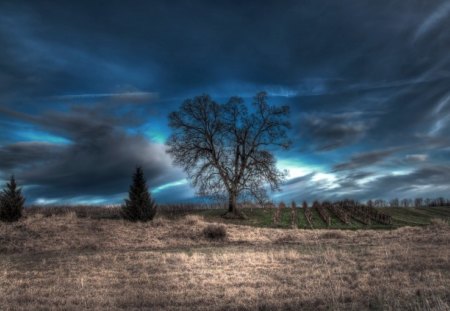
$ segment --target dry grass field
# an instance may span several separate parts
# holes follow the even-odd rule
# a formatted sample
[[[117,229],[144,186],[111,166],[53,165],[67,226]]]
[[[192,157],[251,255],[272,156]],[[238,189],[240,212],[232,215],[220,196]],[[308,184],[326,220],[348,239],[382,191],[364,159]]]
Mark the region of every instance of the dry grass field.
[[[39,214],[30,215],[14,224],[0,224],[0,310],[47,310],[51,309],[78,310],[82,309],[219,310],[450,310],[450,230],[446,223],[439,221],[425,227],[404,227],[393,230],[304,230],[261,228],[226,224],[227,237],[221,240],[213,240],[206,238],[202,231],[209,223],[199,216],[190,215],[177,219],[157,218],[151,223],[131,223],[120,220],[79,218],[73,213],[58,216],[45,217]]]

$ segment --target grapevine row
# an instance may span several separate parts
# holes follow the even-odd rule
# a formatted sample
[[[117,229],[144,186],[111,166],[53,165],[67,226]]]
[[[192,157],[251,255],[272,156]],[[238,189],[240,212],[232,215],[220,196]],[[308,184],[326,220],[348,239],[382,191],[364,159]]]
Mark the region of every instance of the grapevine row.
[[[306,221],[309,225],[310,228],[313,228],[312,219],[312,213],[310,208],[308,208],[308,206],[306,202],[303,202],[303,204],[302,208],[303,208]]]
[[[350,218],[348,213],[346,213],[346,211],[337,204],[333,203],[325,202],[322,204],[334,215],[343,223],[347,225],[350,224]]]
[[[329,214],[328,214],[326,210],[319,202],[315,201],[313,204],[313,208],[317,210],[320,217],[326,224],[328,226],[332,225],[331,224],[331,218]]]

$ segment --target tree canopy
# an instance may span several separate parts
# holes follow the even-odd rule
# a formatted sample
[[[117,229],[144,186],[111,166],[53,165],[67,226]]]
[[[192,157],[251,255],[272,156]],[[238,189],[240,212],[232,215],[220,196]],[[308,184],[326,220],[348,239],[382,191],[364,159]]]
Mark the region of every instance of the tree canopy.
[[[264,200],[267,196],[266,188],[273,190],[278,190],[287,173],[276,168],[276,160],[272,151],[274,147],[286,149],[291,145],[287,130],[291,127],[288,120],[289,110],[288,106],[272,106],[267,103],[267,95],[264,91],[256,95],[251,106],[244,103],[243,99],[239,97],[232,97],[224,104],[217,103],[208,95],[197,96],[192,99],[185,100],[178,111],[172,112],[169,116],[169,125],[173,131],[167,142],[168,152],[173,158],[175,163],[183,168],[200,195],[219,196],[229,195],[229,212],[237,213],[237,199],[246,196],[250,196],[260,201]]]

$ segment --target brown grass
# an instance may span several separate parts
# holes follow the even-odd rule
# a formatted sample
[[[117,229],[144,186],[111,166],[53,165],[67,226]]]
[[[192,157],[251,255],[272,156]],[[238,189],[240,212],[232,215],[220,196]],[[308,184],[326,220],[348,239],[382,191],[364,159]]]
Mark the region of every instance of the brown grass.
[[[439,218],[432,218],[430,222],[430,223],[429,227],[432,228],[439,229],[443,229],[448,228],[449,224],[448,222],[443,219]]]
[[[231,310],[272,310],[276,309],[297,310],[448,310],[450,305],[450,229],[440,224],[424,228],[405,227],[390,231],[375,231],[291,230],[256,228],[226,224],[227,240],[212,241],[203,236],[202,231],[208,224],[200,217],[189,216],[175,220],[157,218],[151,223],[130,223],[120,220],[78,218],[74,213],[48,217],[33,215],[14,224],[0,224],[0,310],[93,309]]]

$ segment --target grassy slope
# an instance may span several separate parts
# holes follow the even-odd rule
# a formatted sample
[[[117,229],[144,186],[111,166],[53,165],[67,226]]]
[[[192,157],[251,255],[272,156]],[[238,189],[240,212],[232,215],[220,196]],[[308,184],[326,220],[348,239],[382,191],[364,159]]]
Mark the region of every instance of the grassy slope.
[[[374,222],[369,226],[364,225],[351,218],[349,225],[345,225],[336,217],[333,214],[329,213],[332,217],[330,229],[390,229],[402,226],[429,225],[432,218],[440,218],[446,221],[450,221],[450,207],[425,207],[423,208],[380,208],[379,210],[393,217],[393,225],[385,225]],[[274,210],[253,208],[255,209],[244,209],[243,211],[248,218],[245,220],[236,220],[231,222],[237,224],[261,227],[268,227],[291,228],[291,212],[290,208],[285,208],[282,213],[280,225],[275,226],[273,223],[273,214]],[[220,216],[224,213],[224,210],[204,210],[194,212],[203,216],[210,221],[223,221]],[[327,228],[325,224],[321,219],[316,210],[312,210],[313,218],[313,225],[314,229],[322,229]],[[304,214],[303,209],[298,209],[297,214],[299,228],[308,228]],[[230,222],[228,219],[226,222]]]
[[[430,223],[432,218],[441,218],[447,221],[450,220],[450,207],[425,207],[423,208],[389,208],[379,209],[383,212],[392,216],[394,221],[394,224],[399,225],[426,225]]]
[[[210,241],[203,237],[202,230],[209,224],[201,218],[192,215],[174,220],[159,218],[150,223],[132,223],[116,220],[78,218],[72,213],[50,217],[30,216],[14,224],[0,224],[0,305],[2,310],[80,310],[91,309],[114,310],[127,309],[142,310],[401,310],[448,310],[450,306],[450,293],[448,287],[450,280],[450,229],[444,226],[428,227],[406,227],[390,231],[382,230],[339,231],[335,230],[287,230],[225,224],[228,235],[225,241]],[[261,222],[271,221],[271,214],[262,210],[254,210]],[[209,211],[208,218],[217,218],[217,211]]]

